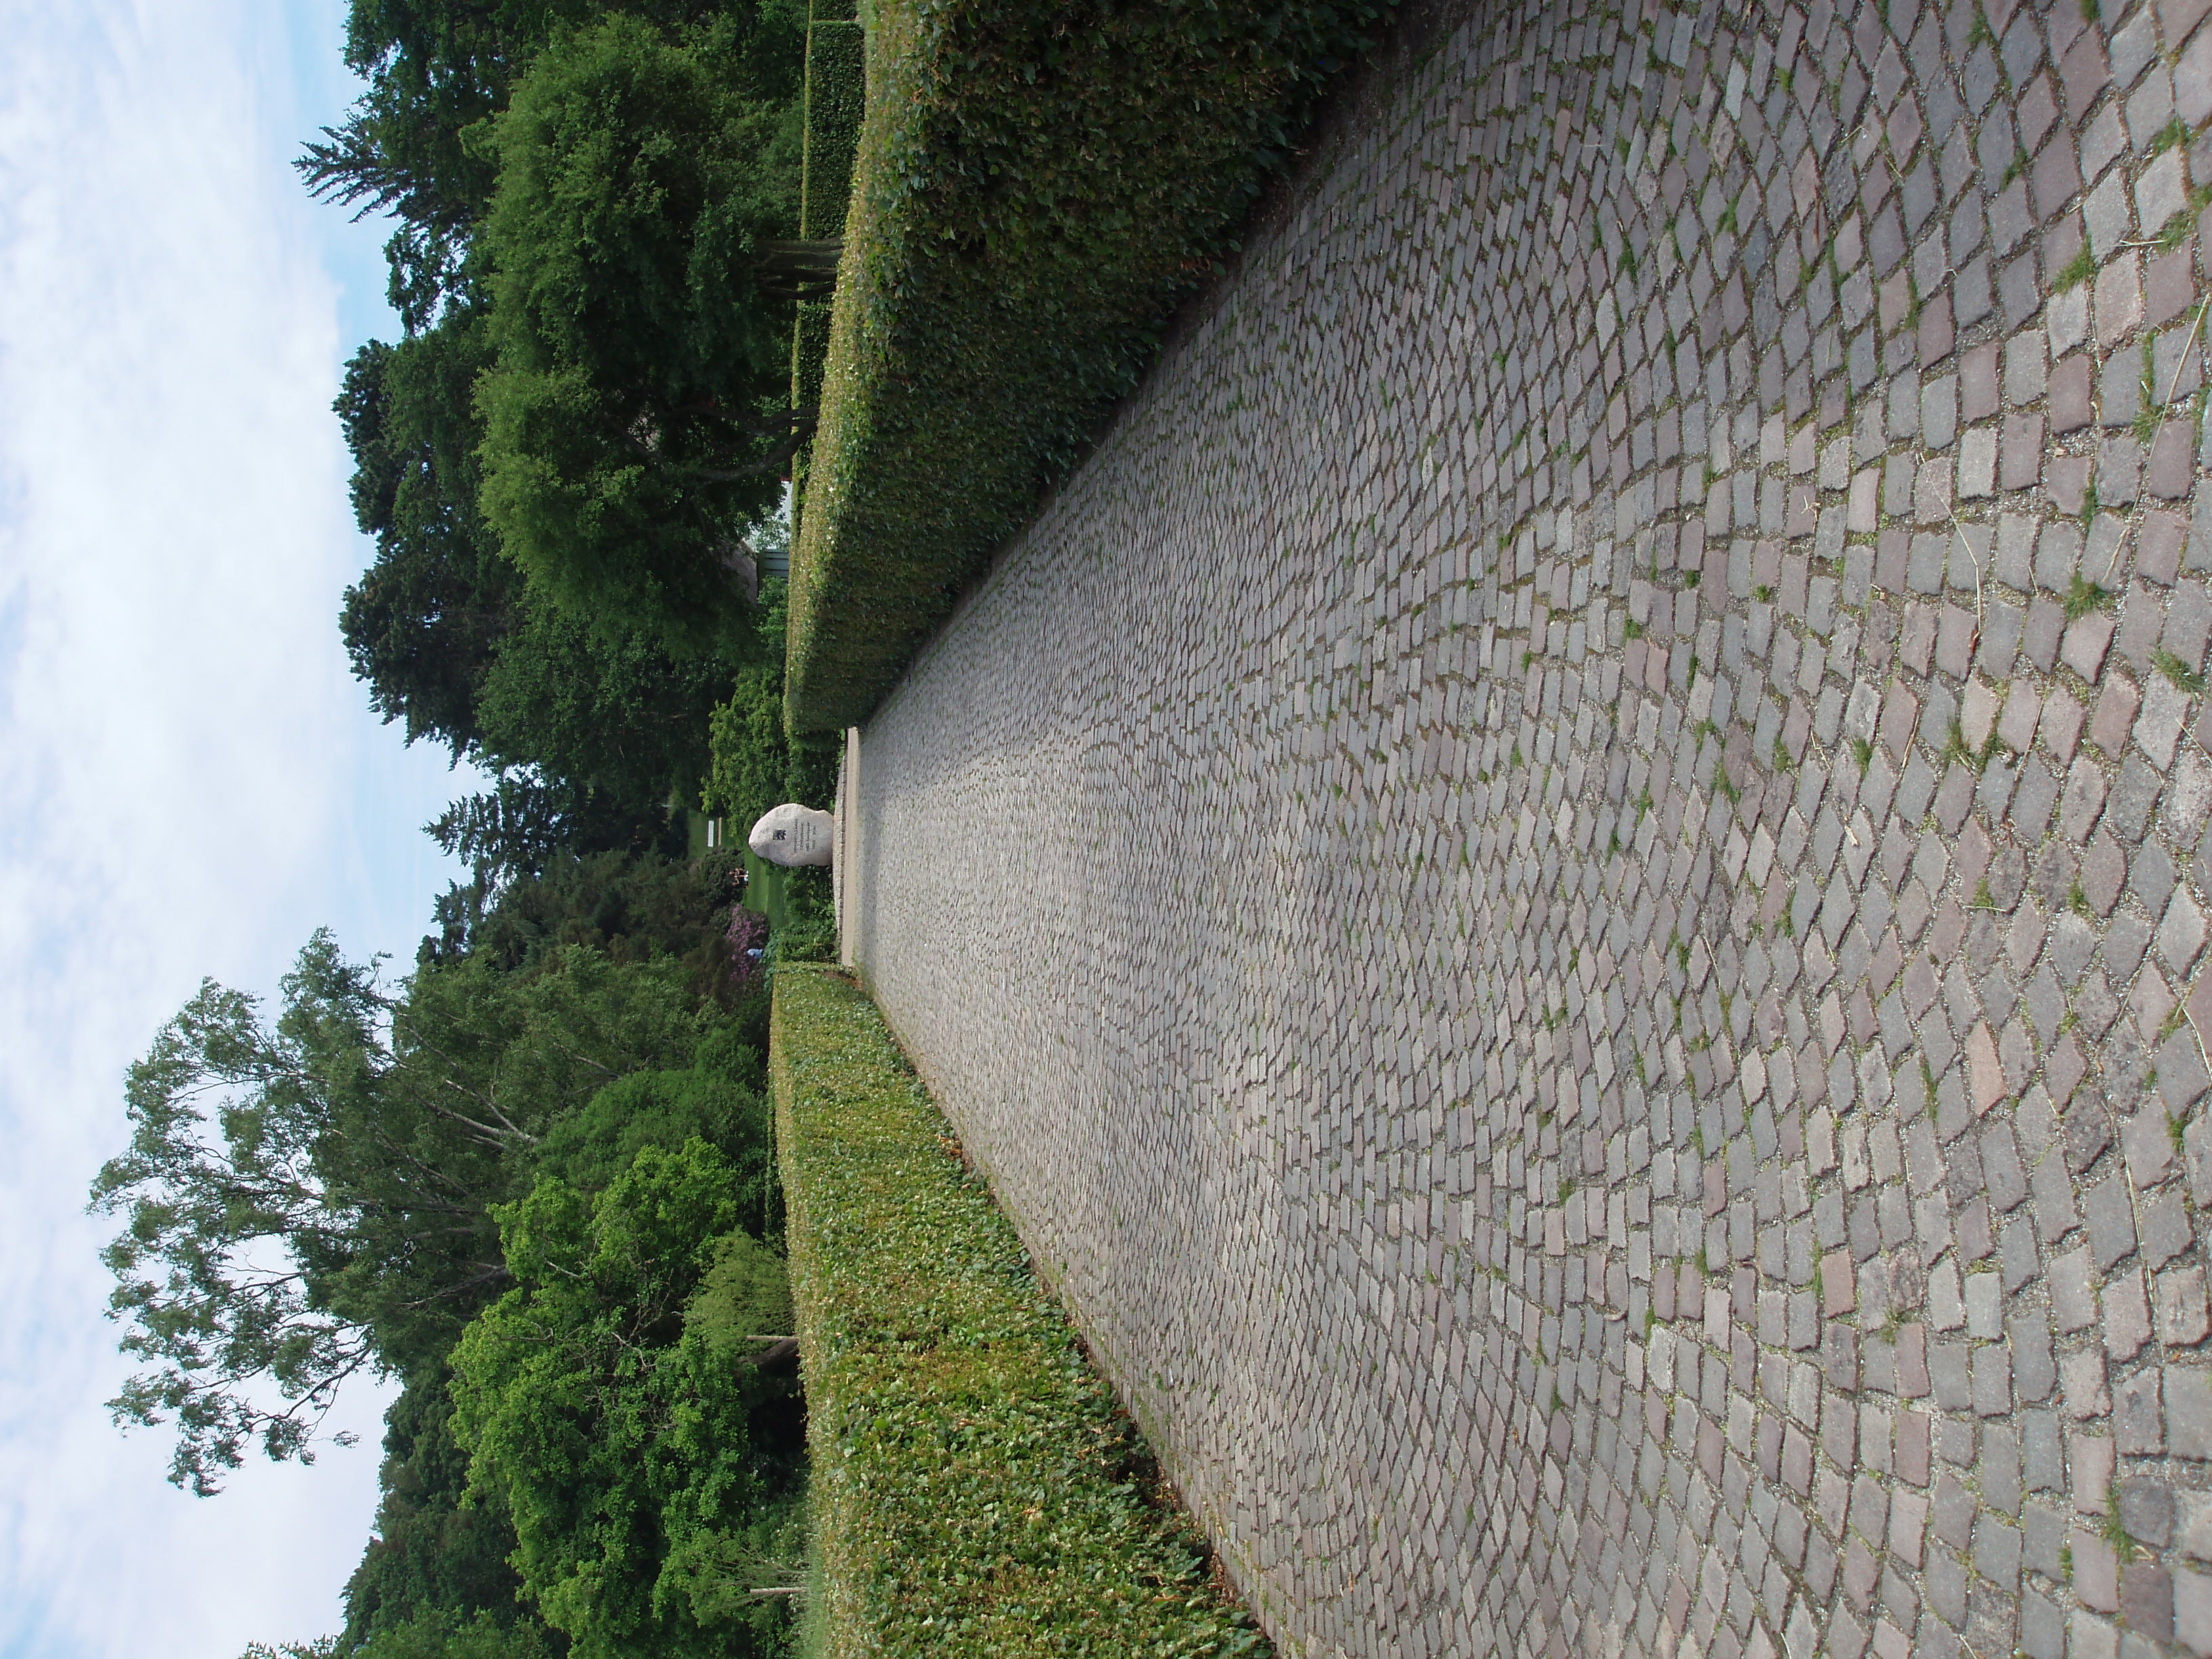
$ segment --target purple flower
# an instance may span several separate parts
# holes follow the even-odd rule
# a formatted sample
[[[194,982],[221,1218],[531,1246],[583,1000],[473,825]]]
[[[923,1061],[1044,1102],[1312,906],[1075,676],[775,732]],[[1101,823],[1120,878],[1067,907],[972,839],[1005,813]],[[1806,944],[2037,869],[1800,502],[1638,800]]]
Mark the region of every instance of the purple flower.
[[[730,972],[732,990],[741,997],[753,990],[763,973],[764,948],[769,934],[769,921],[763,915],[741,908],[733,908],[726,936],[731,959]]]

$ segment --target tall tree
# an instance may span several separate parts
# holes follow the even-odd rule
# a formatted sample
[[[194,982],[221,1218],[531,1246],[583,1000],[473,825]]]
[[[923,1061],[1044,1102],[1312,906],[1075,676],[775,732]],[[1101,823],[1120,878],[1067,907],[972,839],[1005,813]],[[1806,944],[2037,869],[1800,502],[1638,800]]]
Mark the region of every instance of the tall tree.
[[[731,663],[724,655],[673,657],[639,631],[604,632],[549,605],[530,605],[486,666],[477,690],[478,759],[500,768],[531,766],[549,776],[587,782],[616,799],[641,807],[691,793],[708,765],[707,723],[729,679]]]
[[[507,1504],[520,1542],[514,1558],[532,1600],[588,1659],[710,1659],[780,1651],[785,1613],[749,1594],[776,1549],[801,1469],[796,1381],[758,1364],[789,1315],[780,1261],[744,1232],[743,1184],[715,1147],[696,1139],[677,1149],[649,1145],[596,1197],[550,1177],[502,1216],[502,1237],[516,1286],[470,1327],[454,1356],[458,1434],[472,1452],[471,1481]]]
[[[493,185],[495,167],[470,136],[506,106],[511,84],[557,30],[586,23],[607,10],[603,0],[352,0],[344,59],[368,87],[338,127],[326,128],[295,163],[313,195],[365,214],[387,214],[400,221],[387,247],[391,301],[410,335],[433,325],[447,302],[469,289],[468,255]],[[678,22],[716,10],[712,0],[645,0],[629,9]]]
[[[371,341],[349,362],[337,409],[356,466],[350,488],[357,522],[377,544],[375,562],[345,596],[340,626],[356,674],[369,686],[372,706],[387,720],[400,721],[410,743],[427,738],[448,744],[458,761],[482,736],[476,708],[480,682],[520,617],[524,599],[520,574],[500,556],[477,507],[479,427],[471,405],[476,380],[493,359],[484,315],[478,308],[458,308],[431,329],[393,345]]]
[[[617,963],[645,958],[656,952],[683,959],[699,975],[714,970],[712,941],[719,938],[735,895],[732,876],[743,863],[738,854],[724,850],[694,858],[649,851],[557,854],[538,875],[514,882],[489,898],[479,890],[453,912],[452,926],[424,940],[422,961],[448,963],[473,954],[504,971],[527,970],[563,948],[580,945],[604,952]],[[712,989],[700,979],[702,995]]]
[[[796,437],[787,398],[793,261],[817,257],[783,240],[796,231],[801,135],[792,87],[775,84],[776,54],[758,50],[769,25],[736,17],[678,32],[622,15],[557,38],[534,62],[492,128],[500,178],[483,231],[499,359],[477,385],[485,428],[483,504],[508,555],[561,605],[596,622],[648,629],[685,650],[712,649],[745,631],[750,603],[732,570],[744,529],[773,509]]]
[[[447,894],[448,900],[472,906],[471,915],[495,901],[511,882],[539,875],[562,858],[607,851],[681,853],[686,826],[659,802],[623,799],[585,781],[546,778],[534,769],[508,769],[497,778],[492,788],[456,801],[425,829],[443,850],[469,865],[471,878]],[[438,918],[441,927],[461,918],[448,915],[441,901]]]
[[[468,1502],[467,1455],[453,1437],[449,1369],[441,1363],[410,1376],[387,1413],[380,1498],[372,1538],[344,1589],[345,1623],[341,1650],[356,1653],[370,1638],[428,1623],[473,1621],[481,1615],[501,1626],[535,1622],[518,1604],[520,1581],[508,1560],[517,1542],[505,1505],[494,1496]]]
[[[172,1480],[210,1493],[255,1442],[271,1458],[306,1458],[342,1383],[366,1369],[404,1372],[443,1358],[466,1322],[507,1283],[491,1207],[528,1188],[537,1148],[552,1124],[630,1072],[686,1066],[715,1013],[700,1004],[680,963],[662,958],[621,966],[578,949],[526,978],[472,962],[412,977],[398,997],[379,988],[374,964],[348,963],[322,930],[283,983],[283,1011],[270,1027],[251,997],[208,981],[130,1072],[125,1093],[133,1141],[95,1177],[91,1207],[126,1220],[103,1257],[117,1279],[110,1314],[125,1324],[123,1351],[152,1364],[109,1404],[119,1424],[177,1423]]]
[[[358,522],[377,541],[377,559],[347,595],[340,623],[356,675],[369,685],[372,706],[413,740],[433,738],[506,782],[453,818],[447,839],[469,842],[474,858],[501,873],[530,869],[554,843],[584,850],[648,843],[659,836],[671,790],[687,796],[707,768],[706,720],[736,660],[696,656],[679,659],[639,630],[590,627],[552,608],[500,554],[477,507],[479,426],[471,402],[476,379],[491,359],[482,313],[455,308],[434,329],[392,345],[372,342],[352,360],[337,407],[356,464],[351,489]],[[728,642],[735,650],[767,653],[766,643],[743,635]]]

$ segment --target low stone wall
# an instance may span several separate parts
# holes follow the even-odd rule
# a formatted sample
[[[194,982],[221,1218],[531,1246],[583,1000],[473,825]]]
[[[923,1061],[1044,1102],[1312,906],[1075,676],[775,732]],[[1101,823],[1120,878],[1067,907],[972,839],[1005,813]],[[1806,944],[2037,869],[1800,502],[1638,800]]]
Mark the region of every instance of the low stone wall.
[[[2203,722],[2212,507],[2199,511],[2204,338],[2197,180],[2212,183],[2212,37],[2203,0],[2095,4],[1638,9],[1492,7],[1389,68],[1072,478],[860,736],[847,946],[1272,1632],[1294,1654],[2072,1654],[2212,1650],[2212,1366],[2198,1203],[2212,1198],[2203,1049],[2212,726]]]

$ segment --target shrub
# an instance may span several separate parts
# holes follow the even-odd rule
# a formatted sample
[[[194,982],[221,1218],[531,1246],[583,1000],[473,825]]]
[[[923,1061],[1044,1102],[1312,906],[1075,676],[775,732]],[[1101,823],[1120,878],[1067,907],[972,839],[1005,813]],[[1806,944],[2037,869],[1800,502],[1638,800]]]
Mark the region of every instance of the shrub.
[[[805,504],[794,551],[787,715],[793,732],[834,730],[861,720],[1000,543],[1018,528],[1113,400],[1133,386],[1174,304],[1209,274],[1318,89],[1381,11],[1380,0],[1309,0],[1284,6],[1219,0],[1042,8],[1007,0],[880,0],[868,44],[868,92]]]
[[[762,814],[785,800],[834,811],[838,769],[844,748],[839,735],[787,738],[784,708],[784,659],[786,633],[786,586],[775,579],[763,585],[757,634],[768,663],[738,671],[727,701],[714,709],[708,720],[708,770],[700,802],[707,813],[725,817],[733,841],[742,841]]]
[[[1265,1653],[1266,1641],[1207,1579],[1202,1543],[1187,1521],[1158,1496],[1151,1461],[984,1186],[947,1152],[952,1133],[896,1048],[873,1006],[842,975],[788,968],[777,975],[769,1064],[787,1200],[790,1273],[806,1385],[822,1601],[832,1654],[958,1656],[1012,1653],[1182,1656]]]
[[[764,1245],[739,1233],[749,1207],[739,1173],[704,1139],[677,1149],[649,1145],[598,1195],[551,1176],[500,1216],[502,1245],[515,1286],[470,1326],[453,1355],[456,1436],[471,1454],[471,1489],[506,1504],[519,1538],[513,1561],[546,1622],[568,1635],[573,1658],[742,1659],[779,1652],[790,1610],[750,1595],[804,1480],[793,1454],[798,1404],[791,1382],[750,1362],[765,1333],[733,1328],[781,1308],[780,1262]]]
[[[733,839],[741,842],[761,816],[787,799],[789,750],[784,732],[780,671],[763,665],[740,670],[727,702],[714,709],[708,722],[711,764],[702,802],[708,812],[725,817]]]

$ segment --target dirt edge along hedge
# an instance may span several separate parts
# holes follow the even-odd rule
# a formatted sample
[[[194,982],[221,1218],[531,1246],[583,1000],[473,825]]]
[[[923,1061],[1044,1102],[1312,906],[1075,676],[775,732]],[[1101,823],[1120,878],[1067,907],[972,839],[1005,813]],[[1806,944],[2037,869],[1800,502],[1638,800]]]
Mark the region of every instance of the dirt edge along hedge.
[[[1012,0],[878,0],[866,45],[866,99],[802,520],[793,553],[786,719],[793,732],[836,730],[863,720],[997,547],[1023,523],[1111,403],[1130,388],[1154,351],[1172,306],[1216,269],[1259,189],[1323,87],[1377,24],[1385,0],[1266,4],[1255,0],[1160,0],[1124,6],[1037,7]]]
[[[1180,1511],[1157,1500],[1151,1461],[984,1186],[959,1160],[957,1143],[866,995],[836,970],[787,967],[776,975],[770,1052],[792,1281],[809,1408],[811,1482],[831,1655],[958,1656],[1040,1652],[1099,1656],[1266,1655],[1267,1640],[1208,1578],[1201,1540]]]

